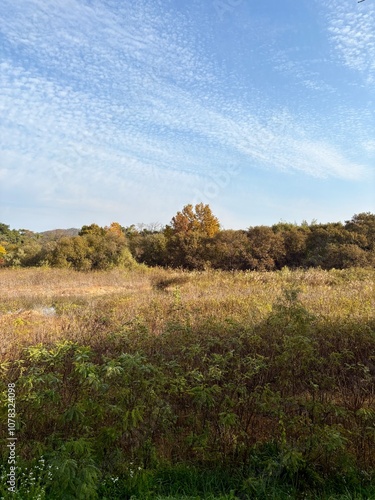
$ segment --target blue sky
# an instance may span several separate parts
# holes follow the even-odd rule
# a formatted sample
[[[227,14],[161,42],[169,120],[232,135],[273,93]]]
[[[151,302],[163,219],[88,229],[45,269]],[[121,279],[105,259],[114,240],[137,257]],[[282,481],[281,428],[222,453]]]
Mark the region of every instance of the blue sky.
[[[317,220],[321,222],[346,220],[356,213],[375,210],[375,0],[358,3],[351,0],[2,0],[0,4],[0,222],[37,231],[55,228],[79,227],[94,222],[104,226],[115,220],[126,226],[135,223],[168,223],[173,215],[188,203],[208,202],[225,228],[246,228],[254,225]]]

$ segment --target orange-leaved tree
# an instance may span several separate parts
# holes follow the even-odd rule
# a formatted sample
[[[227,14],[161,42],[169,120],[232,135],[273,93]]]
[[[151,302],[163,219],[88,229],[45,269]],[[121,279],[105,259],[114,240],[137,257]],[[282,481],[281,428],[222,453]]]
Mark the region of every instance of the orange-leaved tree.
[[[188,204],[172,218],[171,223],[168,227],[167,225],[164,233],[167,239],[168,261],[170,265],[177,267],[186,267],[191,269],[198,268],[204,268],[207,264],[208,258],[205,251],[205,244],[220,231],[220,224],[218,218],[214,216],[209,205],[200,204],[194,205]]]
[[[208,204],[201,203],[194,206],[189,204],[184,207],[181,212],[178,212],[172,219],[170,228],[173,234],[190,234],[194,232],[198,233],[202,236],[211,238],[220,231],[220,224],[218,218],[214,216]]]

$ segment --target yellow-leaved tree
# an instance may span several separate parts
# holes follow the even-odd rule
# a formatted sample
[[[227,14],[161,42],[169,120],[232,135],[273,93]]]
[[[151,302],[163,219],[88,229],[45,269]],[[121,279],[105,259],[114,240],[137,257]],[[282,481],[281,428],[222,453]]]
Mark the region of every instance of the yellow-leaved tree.
[[[204,268],[207,264],[207,258],[204,245],[220,231],[220,224],[218,218],[214,216],[209,206],[202,203],[194,205],[188,204],[172,218],[171,223],[168,227],[167,225],[164,233],[167,239],[167,244],[168,260],[171,265],[177,267],[186,267],[191,269],[198,268]]]
[[[170,228],[174,234],[185,234],[198,233],[202,236],[211,238],[220,231],[220,224],[218,218],[214,216],[211,209],[208,204],[201,203],[194,206],[189,204],[184,207],[181,212],[178,212],[172,219]]]
[[[1,245],[0,246],[0,265],[4,265],[5,261],[5,256],[7,252],[6,252],[5,248]]]

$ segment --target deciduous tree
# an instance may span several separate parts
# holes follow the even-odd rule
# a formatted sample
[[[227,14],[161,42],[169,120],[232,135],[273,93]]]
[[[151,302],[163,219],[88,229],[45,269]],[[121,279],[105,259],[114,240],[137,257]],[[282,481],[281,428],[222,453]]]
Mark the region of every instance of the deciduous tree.
[[[220,224],[218,219],[213,214],[209,206],[201,203],[194,206],[190,204],[186,206],[172,218],[170,226],[167,226],[164,232],[167,240],[168,263],[175,267],[185,267],[191,269],[199,269],[204,268],[207,264],[208,258],[202,252],[204,242],[208,239],[212,238],[220,231]]]

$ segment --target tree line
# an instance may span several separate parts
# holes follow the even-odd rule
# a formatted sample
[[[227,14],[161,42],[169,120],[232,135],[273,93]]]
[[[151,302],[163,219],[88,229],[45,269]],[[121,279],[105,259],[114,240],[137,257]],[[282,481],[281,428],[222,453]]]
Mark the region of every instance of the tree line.
[[[196,270],[208,269],[274,271],[284,267],[295,268],[319,267],[323,269],[358,267],[373,267],[375,263],[375,215],[368,212],[354,215],[350,221],[321,224],[304,222],[300,224],[280,222],[271,226],[253,226],[245,230],[226,230],[221,228],[220,223],[209,206],[201,203],[196,205],[187,205],[173,217],[169,225],[162,227],[155,225],[147,226],[141,225],[124,227],[116,221],[106,228],[95,224],[84,226],[79,230],[60,230],[35,233],[24,229],[16,230],[5,224],[0,224],[0,266],[37,266],[66,267],[84,271],[109,269],[115,267],[132,267],[138,264]]]

